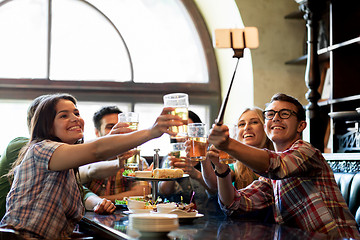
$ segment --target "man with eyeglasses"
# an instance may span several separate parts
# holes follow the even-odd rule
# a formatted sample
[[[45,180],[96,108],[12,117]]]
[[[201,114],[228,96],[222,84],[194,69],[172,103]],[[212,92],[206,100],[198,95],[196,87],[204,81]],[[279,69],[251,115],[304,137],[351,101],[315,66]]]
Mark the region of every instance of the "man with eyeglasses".
[[[334,179],[333,173],[320,151],[301,139],[301,135],[306,126],[304,109],[297,99],[285,94],[278,93],[273,96],[270,103],[264,112],[265,121],[264,128],[267,135],[274,144],[275,151],[254,148],[241,143],[229,137],[227,125],[214,126],[209,137],[209,143],[228,153],[260,174],[260,178],[244,189],[236,190],[232,185],[227,165],[221,164],[214,158],[210,158],[215,166],[215,172],[217,176],[219,199],[220,206],[227,215],[235,215],[265,208],[272,205],[276,223],[299,228],[311,232],[319,232],[327,234],[331,238],[352,238],[359,239],[360,237],[355,220],[348,208]]]

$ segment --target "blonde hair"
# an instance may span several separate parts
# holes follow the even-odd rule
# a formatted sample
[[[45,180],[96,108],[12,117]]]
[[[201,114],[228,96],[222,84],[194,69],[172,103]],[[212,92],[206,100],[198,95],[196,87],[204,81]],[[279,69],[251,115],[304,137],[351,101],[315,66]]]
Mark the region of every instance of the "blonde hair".
[[[236,161],[235,165],[234,163],[235,177],[234,184],[237,189],[245,188],[247,186],[255,180],[258,179],[259,175],[255,173],[254,172],[254,171],[239,161]],[[263,110],[261,108],[255,107],[253,108],[246,108],[241,114],[238,119],[238,123],[241,118],[241,116],[247,112],[251,111],[255,112],[258,116],[261,123],[264,125],[265,121],[263,114]],[[273,144],[272,143],[268,137],[264,133],[263,145],[258,147],[261,148],[266,148],[270,150],[274,150]]]

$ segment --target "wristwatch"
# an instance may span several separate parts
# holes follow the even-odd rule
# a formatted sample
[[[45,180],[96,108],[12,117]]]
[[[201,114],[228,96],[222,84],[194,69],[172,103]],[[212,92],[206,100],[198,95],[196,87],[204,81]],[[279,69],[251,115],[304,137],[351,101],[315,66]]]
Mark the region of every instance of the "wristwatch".
[[[226,171],[223,173],[219,174],[216,170],[214,171],[216,176],[218,176],[220,178],[224,178],[229,174],[231,170],[230,171],[230,167],[228,167]]]

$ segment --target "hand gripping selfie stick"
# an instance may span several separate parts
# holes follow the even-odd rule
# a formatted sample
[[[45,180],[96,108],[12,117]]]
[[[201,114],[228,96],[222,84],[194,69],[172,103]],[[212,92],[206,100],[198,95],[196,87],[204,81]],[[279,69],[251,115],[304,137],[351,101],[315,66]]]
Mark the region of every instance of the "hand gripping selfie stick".
[[[234,52],[233,58],[237,58],[237,61],[233,75],[225,97],[222,103],[217,119],[215,121],[215,125],[222,126],[226,107],[235,76],[239,61],[243,57],[243,53],[245,48],[254,49],[259,46],[258,36],[258,32],[257,28],[253,27],[247,27],[243,29],[216,29],[215,32],[214,43],[214,47],[219,48],[233,48]]]

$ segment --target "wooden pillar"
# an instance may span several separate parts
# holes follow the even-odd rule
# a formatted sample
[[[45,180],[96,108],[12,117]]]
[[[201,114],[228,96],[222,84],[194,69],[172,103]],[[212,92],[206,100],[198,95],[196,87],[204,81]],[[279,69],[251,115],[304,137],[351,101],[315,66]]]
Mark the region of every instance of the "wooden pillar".
[[[300,4],[300,8],[304,13],[304,19],[306,20],[307,34],[307,62],[305,74],[305,81],[308,88],[309,89],[306,94],[306,98],[309,103],[306,107],[310,143],[323,152],[324,148],[324,135],[322,129],[323,129],[318,102],[321,96],[318,91],[318,88],[320,84],[320,76],[319,61],[317,52],[318,48],[318,36],[319,22],[322,12],[325,8],[326,1],[322,0],[295,0]]]

